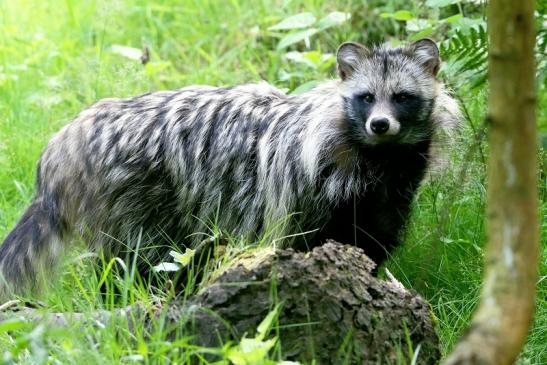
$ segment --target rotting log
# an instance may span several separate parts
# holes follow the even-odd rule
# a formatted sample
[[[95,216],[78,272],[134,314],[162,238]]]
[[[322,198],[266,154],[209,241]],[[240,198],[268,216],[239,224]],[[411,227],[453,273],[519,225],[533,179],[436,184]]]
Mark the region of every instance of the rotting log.
[[[103,311],[82,316],[68,313],[46,315],[54,325],[61,325],[89,319],[105,323],[111,320],[113,316],[122,316],[131,321],[145,321],[145,327],[152,327],[162,321],[163,328],[171,330],[171,336],[192,336],[195,344],[208,347],[216,347],[227,341],[238,341],[243,336],[252,337],[261,322],[276,304],[280,304],[278,318],[269,336],[279,335],[284,359],[309,362],[313,359],[319,364],[361,364],[366,363],[381,364],[398,363],[402,356],[410,364],[412,348],[418,364],[436,364],[440,358],[439,342],[429,306],[425,301],[393,279],[386,281],[374,277],[371,272],[375,265],[359,248],[330,241],[306,253],[296,252],[291,249],[260,249],[240,255],[225,269],[208,282],[200,292],[186,300],[174,300],[158,311],[147,310],[143,307],[127,308],[111,313]],[[27,310],[22,314],[31,320],[45,318]]]

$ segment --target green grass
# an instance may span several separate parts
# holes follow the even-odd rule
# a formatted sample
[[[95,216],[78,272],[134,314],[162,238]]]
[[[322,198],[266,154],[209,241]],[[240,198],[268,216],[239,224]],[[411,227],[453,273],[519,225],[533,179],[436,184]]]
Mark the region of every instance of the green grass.
[[[4,237],[13,226],[33,195],[36,161],[49,138],[81,110],[100,98],[129,96],[160,89],[172,89],[192,84],[226,85],[263,80],[290,91],[310,80],[322,80],[334,77],[332,57],[311,67],[285,59],[286,50],[275,50],[281,36],[265,30],[288,15],[307,10],[319,18],[333,11],[351,12],[351,20],[311,38],[310,49],[331,54],[342,41],[352,39],[366,43],[399,37],[404,33],[399,22],[377,16],[383,11],[403,9],[402,1],[371,1],[367,2],[303,0],[285,1],[216,1],[212,0],[154,1],[134,0],[120,1],[0,0],[0,237]],[[443,351],[448,351],[467,324],[477,301],[480,285],[484,240],[485,168],[470,127],[480,125],[485,111],[486,90],[480,89],[461,94],[472,121],[463,128],[448,173],[430,179],[420,191],[404,245],[386,265],[407,287],[412,287],[428,299],[438,319]],[[16,363],[67,363],[86,364],[143,362],[150,363],[185,363],[202,350],[191,347],[183,336],[178,342],[169,342],[161,325],[150,333],[131,334],[125,323],[112,323],[103,328],[92,326],[56,330],[37,324],[28,325],[13,323],[9,327],[0,325],[0,355],[17,354]],[[138,301],[153,304],[170,298],[169,290],[150,293],[147,287],[132,277],[130,265],[125,272],[117,261],[102,276],[93,270],[92,259],[86,256],[78,256],[63,267],[64,273],[43,300],[51,312],[70,311],[88,312],[115,306],[112,297],[98,295],[101,280],[123,292],[125,304]],[[547,173],[540,175],[542,211],[542,251],[536,318],[519,364],[543,364],[547,363],[547,201]],[[113,45],[136,47],[149,46],[151,61],[144,68],[138,61],[111,51]],[[545,109],[538,114],[544,139],[547,129]],[[539,97],[540,105],[545,105],[547,98],[544,87]],[[409,10],[420,11],[420,5],[414,1]],[[547,167],[546,155],[542,154],[543,170]],[[463,156],[460,151],[474,151]]]

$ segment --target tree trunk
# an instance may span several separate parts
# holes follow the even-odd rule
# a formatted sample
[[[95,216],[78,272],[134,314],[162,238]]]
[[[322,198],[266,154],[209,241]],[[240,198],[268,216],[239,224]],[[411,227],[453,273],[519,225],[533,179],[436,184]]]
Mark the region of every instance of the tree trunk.
[[[488,180],[487,220],[489,241],[486,250],[485,277],[480,302],[469,329],[444,364],[485,364],[500,365],[513,363],[518,355],[525,340],[533,312],[539,252],[538,202],[537,183],[537,161],[535,111],[534,18],[534,0],[491,0],[489,4],[488,29],[490,38],[489,65],[490,97],[489,101],[490,149]]]

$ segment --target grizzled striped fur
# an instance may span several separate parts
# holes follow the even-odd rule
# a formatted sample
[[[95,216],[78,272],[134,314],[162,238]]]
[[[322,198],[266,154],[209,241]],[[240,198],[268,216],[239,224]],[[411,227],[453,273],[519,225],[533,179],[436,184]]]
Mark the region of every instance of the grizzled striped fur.
[[[435,77],[439,66],[438,49],[431,40],[421,40],[405,47],[368,49],[355,43],[344,43],[337,53],[340,80],[328,82],[306,93],[288,96],[266,83],[252,84],[225,88],[193,87],[147,94],[130,99],[104,99],[84,111],[52,138],[39,161],[36,198],[0,248],[0,294],[31,289],[45,268],[52,266],[74,236],[83,236],[92,249],[102,249],[115,256],[127,245],[133,248],[140,236],[144,245],[173,242],[181,246],[192,245],[204,238],[195,232],[207,232],[207,226],[213,223],[226,232],[252,241],[266,231],[281,237],[292,236],[288,243],[301,247],[329,238],[361,246],[378,263],[398,244],[398,236],[407,218],[412,197],[424,175],[433,150],[432,142],[439,131],[455,128],[459,114],[457,106]],[[150,262],[164,258],[167,249],[143,250]]]

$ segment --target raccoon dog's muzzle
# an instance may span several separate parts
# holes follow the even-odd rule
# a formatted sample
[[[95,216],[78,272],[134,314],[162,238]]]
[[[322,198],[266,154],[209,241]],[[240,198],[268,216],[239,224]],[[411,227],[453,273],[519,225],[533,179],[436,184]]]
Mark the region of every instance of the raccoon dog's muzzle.
[[[372,136],[382,137],[386,136],[394,136],[398,134],[401,127],[399,122],[394,117],[391,113],[388,107],[384,105],[376,105],[370,114],[366,121],[365,126],[367,133]]]

